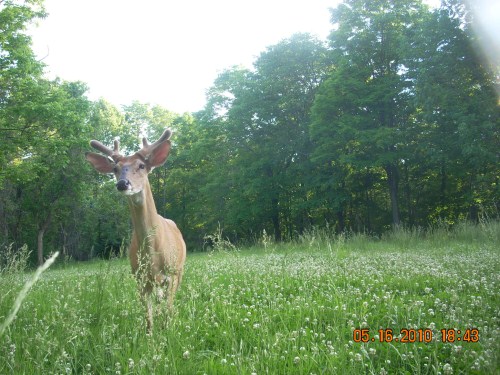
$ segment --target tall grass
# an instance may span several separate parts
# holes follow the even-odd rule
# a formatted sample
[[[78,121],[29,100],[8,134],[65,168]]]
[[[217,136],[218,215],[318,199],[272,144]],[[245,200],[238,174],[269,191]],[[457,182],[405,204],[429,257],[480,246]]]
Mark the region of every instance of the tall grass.
[[[316,229],[290,245],[273,243],[269,238],[261,246],[246,249],[189,255],[182,287],[177,297],[175,316],[160,315],[150,336],[146,334],[144,311],[136,292],[136,285],[125,260],[68,265],[65,269],[49,270],[33,288],[0,342],[0,374],[42,373],[47,374],[306,374],[494,374],[499,372],[500,335],[499,316],[500,259],[497,239],[500,232],[498,222],[480,226],[467,226],[460,229],[441,228],[430,231],[401,229],[380,239],[366,235],[334,234]],[[396,338],[405,329],[431,329],[433,338],[429,343],[380,342],[379,329],[392,329]],[[20,274],[18,279],[0,278],[0,290],[9,292],[0,294],[0,321],[6,316],[26,275]],[[478,329],[479,342],[441,342],[441,329]],[[369,329],[370,340],[365,343],[355,341],[355,329]]]
[[[6,318],[4,322],[0,324],[0,337],[2,336],[7,328],[12,322],[15,318],[20,308],[22,303],[26,297],[29,291],[38,280],[43,272],[45,271],[52,265],[59,254],[58,251],[48,259],[36,270],[34,274],[24,285],[22,289],[15,299],[12,309],[8,316]]]
[[[31,252],[26,244],[25,244],[18,249],[14,249],[13,243],[5,246],[0,251],[0,275],[11,274],[19,273],[24,271],[28,267],[29,259]]]

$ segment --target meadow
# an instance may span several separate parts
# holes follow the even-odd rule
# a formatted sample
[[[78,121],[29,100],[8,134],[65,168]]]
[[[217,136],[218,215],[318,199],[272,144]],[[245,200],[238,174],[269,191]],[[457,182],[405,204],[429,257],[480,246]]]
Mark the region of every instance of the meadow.
[[[15,319],[0,338],[0,374],[362,374],[498,374],[500,370],[500,222],[490,222],[479,226],[463,223],[450,230],[442,225],[428,231],[399,229],[379,238],[357,234],[332,234],[325,230],[313,230],[292,243],[275,245],[266,235],[254,247],[242,249],[222,246],[216,251],[189,254],[182,286],[176,298],[176,313],[169,317],[159,311],[152,334],[146,334],[144,312],[126,259],[57,264],[42,274],[25,299]],[[6,319],[19,292],[33,273],[8,270],[0,274],[0,324]]]

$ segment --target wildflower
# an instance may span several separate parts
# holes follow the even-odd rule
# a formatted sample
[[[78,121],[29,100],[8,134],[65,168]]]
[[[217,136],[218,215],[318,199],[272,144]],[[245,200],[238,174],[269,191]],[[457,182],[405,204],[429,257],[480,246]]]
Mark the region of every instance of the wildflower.
[[[189,359],[190,353],[187,349],[183,354],[183,358],[185,359]]]
[[[461,352],[462,350],[462,346],[458,345],[459,346],[453,346],[453,352],[457,354]]]
[[[293,361],[294,361],[294,364],[298,364],[300,362],[300,358],[298,357],[299,356],[295,357]]]
[[[370,348],[368,351],[370,355],[374,356],[376,353],[376,349],[374,348]]]
[[[443,371],[445,375],[448,375],[453,374],[453,370],[452,366],[448,363],[446,363],[443,367]]]

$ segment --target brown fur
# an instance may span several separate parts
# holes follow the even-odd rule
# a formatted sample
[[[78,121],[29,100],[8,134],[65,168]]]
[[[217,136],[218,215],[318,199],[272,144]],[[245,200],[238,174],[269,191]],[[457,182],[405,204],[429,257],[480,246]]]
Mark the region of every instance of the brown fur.
[[[156,209],[148,178],[148,174],[153,168],[161,165],[165,162],[170,150],[170,130],[167,129],[156,143],[149,145],[144,138],[144,147],[132,156],[124,157],[119,152],[119,146],[116,140],[113,151],[97,141],[92,141],[90,145],[111,157],[113,161],[103,155],[92,153],[86,153],[87,160],[101,173],[115,173],[116,179],[128,182],[122,184],[121,189],[127,197],[132,218],[133,232],[129,253],[132,270],[137,279],[141,296],[147,307],[147,328],[151,329],[153,322],[153,316],[151,295],[155,286],[162,297],[166,291],[167,307],[172,310],[174,295],[181,282],[184,264],[186,257],[186,247],[181,233],[174,222],[159,215]]]

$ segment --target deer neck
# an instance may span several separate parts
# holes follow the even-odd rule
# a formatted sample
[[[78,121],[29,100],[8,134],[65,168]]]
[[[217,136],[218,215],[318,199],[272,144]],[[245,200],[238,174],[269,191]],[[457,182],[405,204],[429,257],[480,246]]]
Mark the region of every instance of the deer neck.
[[[128,198],[134,232],[138,241],[139,246],[146,245],[146,241],[149,237],[154,236],[154,231],[159,228],[159,223],[158,216],[153,197],[150,186],[148,181],[145,182],[144,189],[140,192],[130,196]]]

